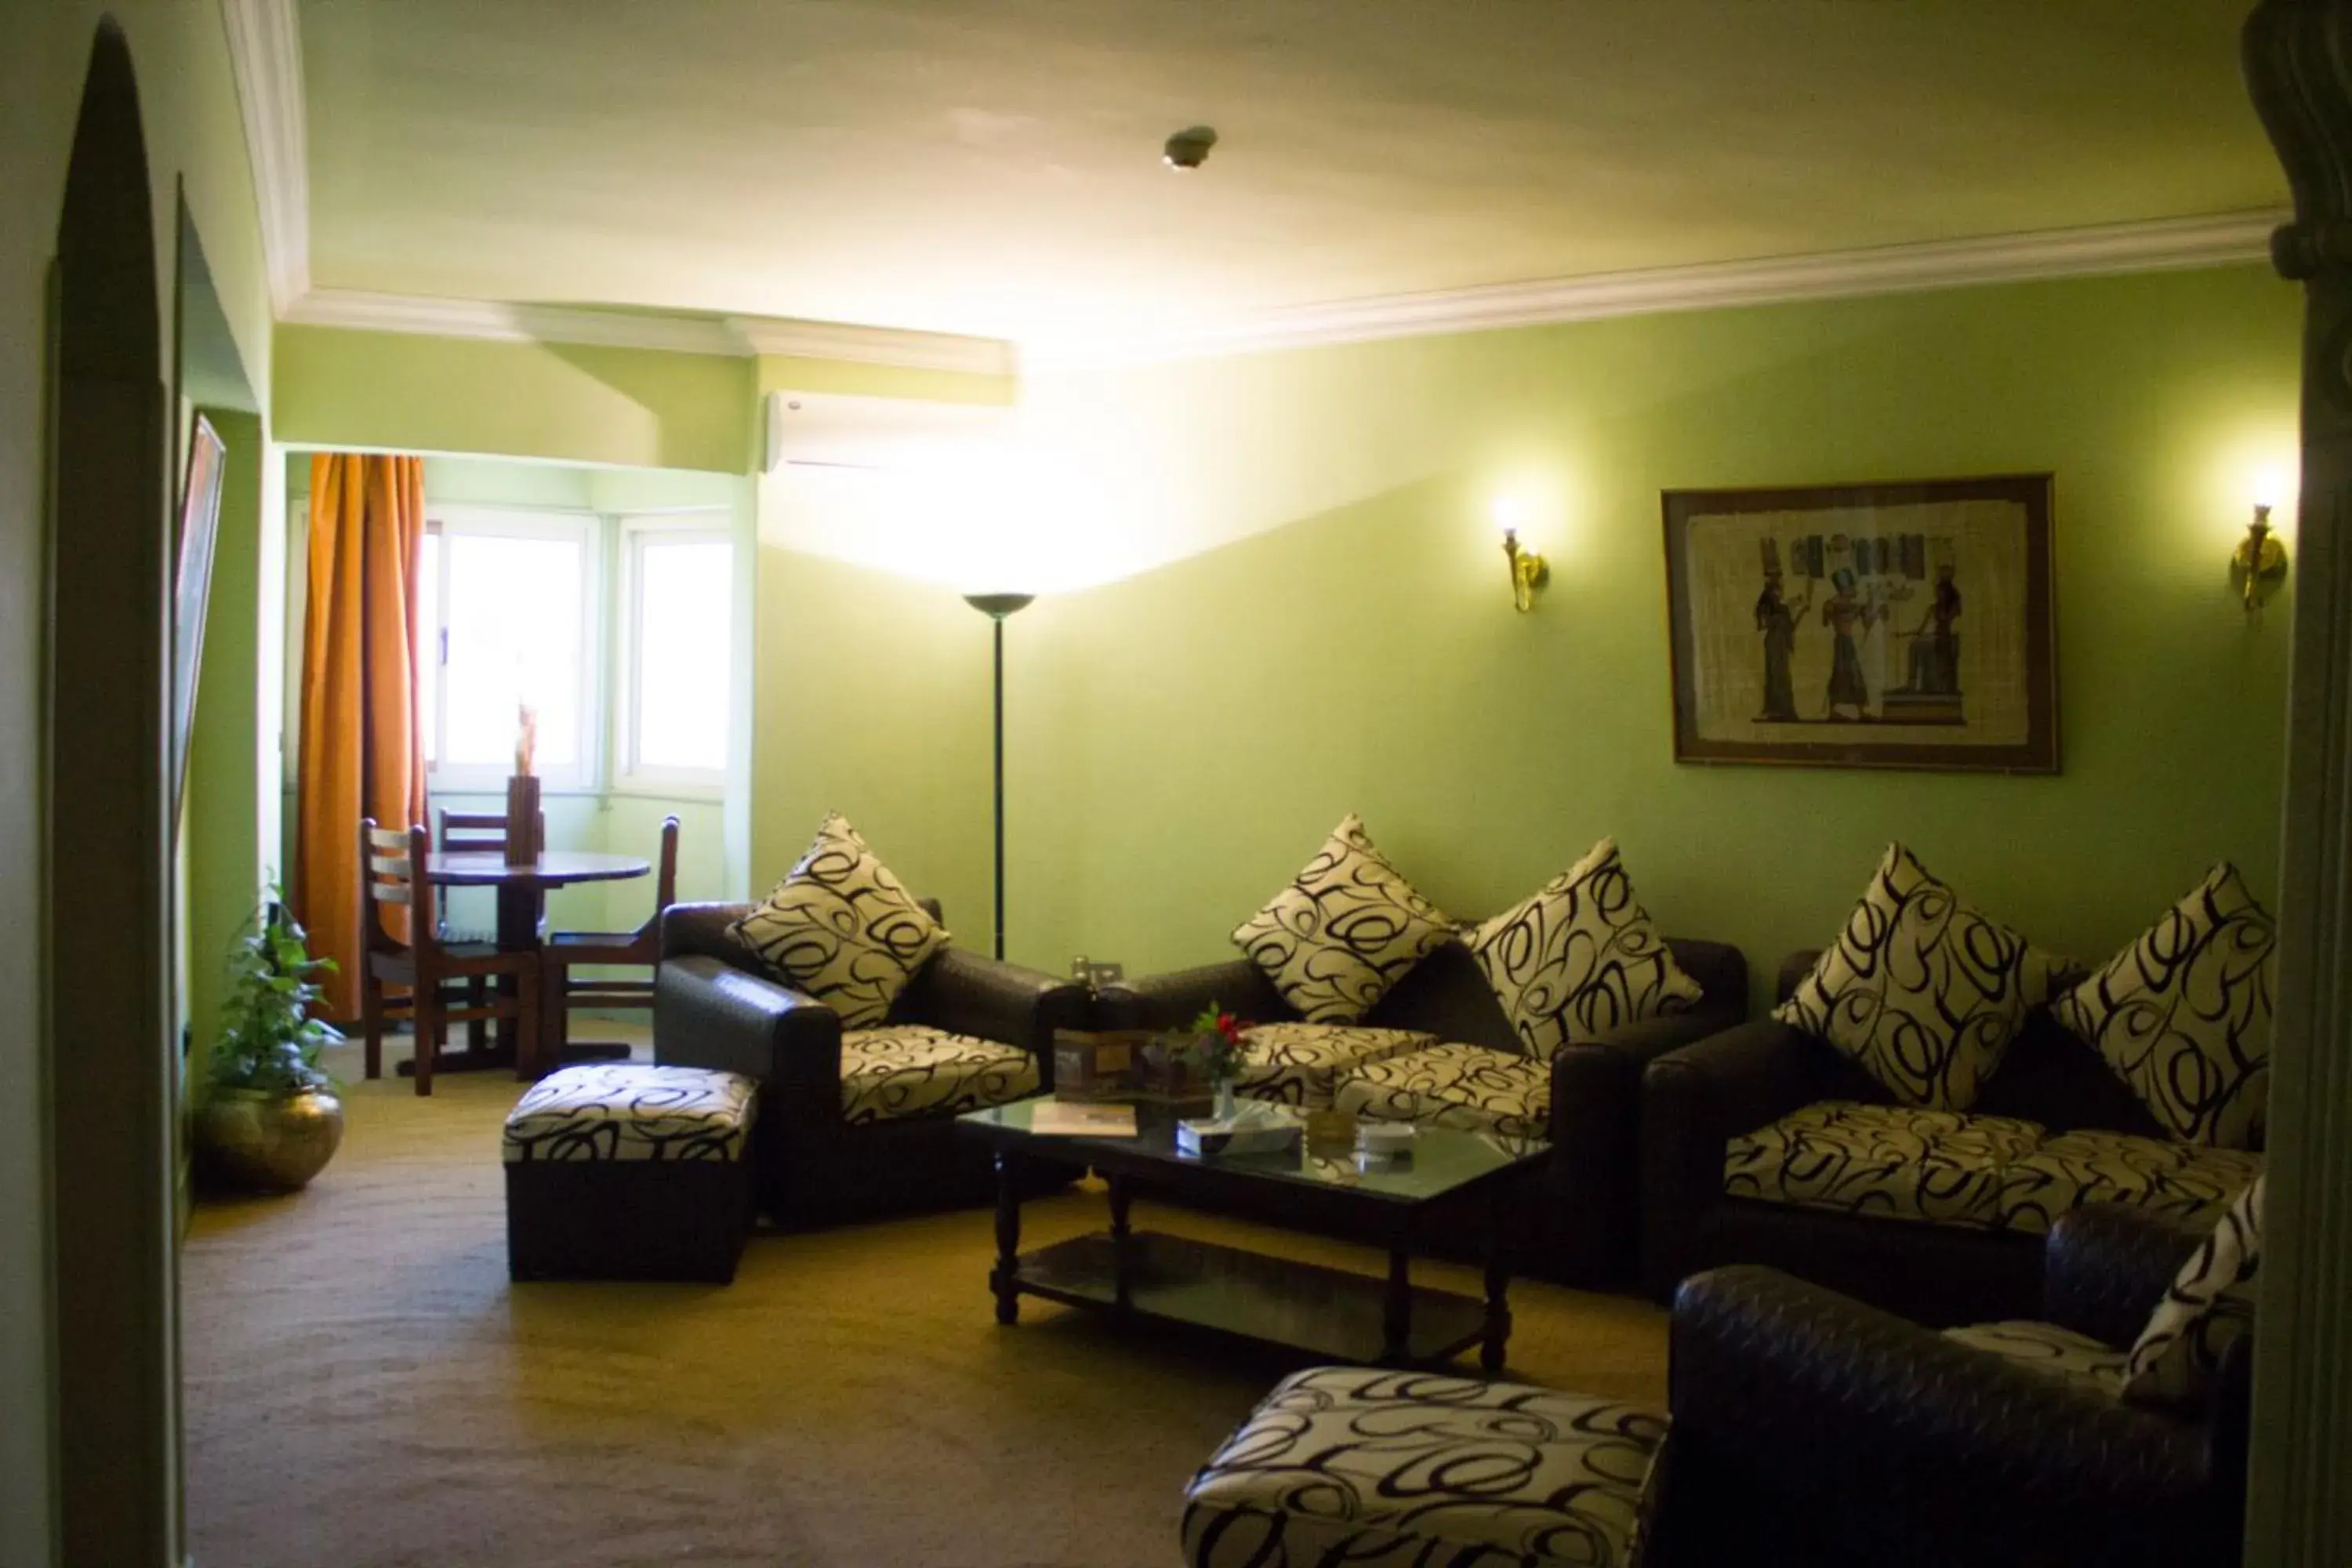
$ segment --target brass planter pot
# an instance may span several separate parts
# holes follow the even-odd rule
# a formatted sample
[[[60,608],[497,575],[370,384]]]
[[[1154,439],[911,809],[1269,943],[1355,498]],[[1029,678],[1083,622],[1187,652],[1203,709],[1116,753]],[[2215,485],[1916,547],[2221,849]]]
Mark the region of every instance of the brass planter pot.
[[[305,1186],[331,1161],[342,1137],[344,1119],[341,1100],[327,1090],[308,1090],[290,1095],[272,1095],[251,1089],[215,1089],[195,1112],[194,1131],[198,1173],[211,1185],[248,1192],[290,1192]]]

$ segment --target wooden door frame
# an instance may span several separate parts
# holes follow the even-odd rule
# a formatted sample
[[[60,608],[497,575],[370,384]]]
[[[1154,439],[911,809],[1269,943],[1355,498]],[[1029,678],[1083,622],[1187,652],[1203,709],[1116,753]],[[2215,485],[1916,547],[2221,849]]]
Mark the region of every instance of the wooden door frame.
[[[2250,93],[2285,169],[2296,205],[2293,220],[2273,237],[2276,270],[2305,287],[2300,496],[2280,896],[2280,938],[2260,1317],[2258,1322],[2246,1535],[2249,1568],[2352,1563],[2352,0],[2262,0],[2244,24],[2242,58]]]

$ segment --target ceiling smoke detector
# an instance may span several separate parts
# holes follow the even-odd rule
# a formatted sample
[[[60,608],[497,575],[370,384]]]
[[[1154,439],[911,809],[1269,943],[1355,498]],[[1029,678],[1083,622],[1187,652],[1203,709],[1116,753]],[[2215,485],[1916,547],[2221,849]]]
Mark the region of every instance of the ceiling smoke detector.
[[[1181,171],[1191,171],[1200,167],[1217,141],[1217,132],[1208,126],[1194,126],[1178,132],[1168,138],[1163,148],[1163,161],[1168,167]]]

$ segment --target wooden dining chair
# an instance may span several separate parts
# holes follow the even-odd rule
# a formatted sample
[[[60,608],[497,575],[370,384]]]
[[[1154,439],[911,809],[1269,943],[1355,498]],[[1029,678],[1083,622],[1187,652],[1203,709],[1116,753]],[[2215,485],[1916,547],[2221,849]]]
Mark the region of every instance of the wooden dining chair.
[[[366,1078],[381,1077],[382,1036],[388,1021],[404,1010],[415,1037],[414,1073],[416,1094],[430,1095],[434,1061],[450,1022],[513,1017],[526,1051],[537,1030],[541,984],[537,952],[503,952],[482,943],[449,944],[443,941],[424,873],[431,840],[421,823],[404,830],[379,828],[373,818],[362,818],[359,829],[361,883],[359,897],[360,979]],[[511,998],[490,993],[486,985],[453,1007],[448,988],[453,982],[479,983],[509,976],[516,982]],[[403,943],[383,927],[383,906],[405,905],[411,912],[409,942]],[[386,987],[406,987],[405,1004],[388,998]]]
[[[541,949],[545,1005],[561,1010],[554,1033],[567,1038],[569,1015],[572,1010],[595,1008],[652,1009],[656,984],[652,972],[659,962],[659,931],[662,916],[675,901],[679,822],[674,815],[663,822],[656,870],[656,902],[650,917],[634,931],[622,933],[559,931],[550,932]],[[646,967],[646,977],[574,977],[572,969],[586,966]],[[552,1068],[558,1063],[541,1063],[542,1068]]]
[[[503,854],[506,847],[508,820],[505,813],[457,812],[443,808],[437,814],[437,844],[442,852],[481,852]],[[457,927],[450,921],[447,912],[449,889],[437,889],[435,908],[441,941],[446,944],[495,944],[496,931]],[[487,1047],[486,1020],[478,1017],[467,1024],[467,1049],[478,1053]],[[486,982],[477,977],[468,983],[467,1005],[478,1008],[485,1004]],[[543,847],[547,840],[544,811],[538,818],[538,838]]]

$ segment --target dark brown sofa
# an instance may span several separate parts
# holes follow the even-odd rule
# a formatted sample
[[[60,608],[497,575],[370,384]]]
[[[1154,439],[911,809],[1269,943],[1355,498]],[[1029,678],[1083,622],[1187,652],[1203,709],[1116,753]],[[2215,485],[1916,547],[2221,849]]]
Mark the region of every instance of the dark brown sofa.
[[[675,904],[663,917],[654,1014],[654,1047],[656,1062],[730,1070],[757,1078],[762,1085],[755,1149],[761,1206],[777,1224],[804,1226],[989,1201],[996,1192],[991,1156],[982,1142],[958,1134],[952,1114],[926,1114],[854,1125],[844,1119],[840,1079],[843,1026],[835,1011],[772,975],[726,930],[753,906],[742,904]],[[950,946],[929,960],[891,1007],[887,1023],[914,1023],[1020,1047],[1038,1058],[1041,1088],[1051,1089],[1054,1030],[1085,1026],[1089,1000],[1081,986]],[[1069,1173],[1039,1162],[1033,1179],[1039,1189],[1066,1183]]]
[[[1649,1294],[1666,1301],[1680,1280],[1699,1270],[1736,1262],[1769,1265],[1923,1322],[1944,1324],[2031,1316],[2041,1297],[2044,1235],[2037,1231],[1929,1223],[1726,1195],[1725,1168],[1727,1145],[1805,1107],[1833,1101],[1891,1105],[1891,1096],[1838,1050],[1794,1028],[1764,1017],[1661,1056],[1647,1065],[1641,1094],[1643,1282]],[[2037,1006],[1969,1112],[2034,1121],[2053,1135],[2097,1130],[2163,1142],[2166,1132],[2095,1051]],[[1818,956],[1800,951],[1780,965],[1776,994],[1785,1001]]]
[[[1524,1271],[1569,1283],[1606,1286],[1630,1278],[1635,1256],[1638,1184],[1636,1122],[1640,1079],[1644,1064],[1678,1046],[1717,1033],[1746,1016],[1747,961],[1738,948],[1710,942],[1669,939],[1675,962],[1702,988],[1703,999],[1693,1010],[1630,1026],[1600,1041],[1572,1044],[1555,1055],[1549,1131],[1555,1152],[1545,1180],[1530,1185],[1513,1215],[1515,1266]],[[1517,1052],[1520,1042],[1468,950],[1450,942],[1416,964],[1362,1020],[1365,1026],[1424,1031],[1444,1041]],[[1299,1017],[1255,963],[1242,958],[1108,987],[1097,1000],[1097,1022],[1104,1028],[1163,1028],[1181,1026],[1213,1001],[1253,1024],[1290,1021]],[[1288,1223],[1316,1224],[1316,1216],[1287,1214],[1265,1216]]]
[[[2238,1563],[2243,1514],[2251,1335],[2223,1351],[2215,1395],[2199,1414],[2143,1407],[2090,1392],[1775,1270],[1737,1265],[1692,1277],[1675,1295],[1670,1341],[1671,1427],[1654,1549],[1665,1568],[1738,1563],[1786,1563],[1847,1568],[1902,1563],[1929,1568],[2137,1568]],[[2063,1216],[2046,1239],[2043,1299],[2030,1315],[2118,1349],[2130,1347],[2200,1232],[2131,1210],[2089,1205]]]

